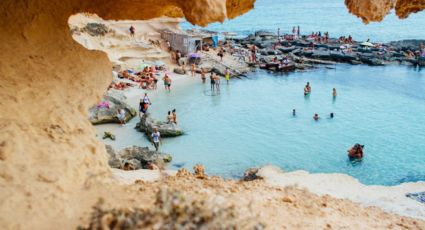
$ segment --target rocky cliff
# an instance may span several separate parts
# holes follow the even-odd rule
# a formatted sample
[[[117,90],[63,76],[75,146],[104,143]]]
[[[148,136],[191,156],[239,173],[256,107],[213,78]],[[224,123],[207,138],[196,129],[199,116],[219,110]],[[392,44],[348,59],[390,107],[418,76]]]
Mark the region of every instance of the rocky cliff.
[[[69,30],[68,19],[71,15],[82,12],[94,13],[105,19],[149,19],[164,15],[174,17],[186,17],[190,22],[201,25],[238,16],[252,8],[254,0],[68,0],[2,0],[0,4],[0,128],[0,214],[0,222],[5,229],[29,228],[38,229],[55,226],[74,226],[83,210],[87,210],[94,199],[102,194],[107,195],[115,188],[111,185],[105,184],[99,186],[98,182],[107,180],[110,173],[107,163],[105,146],[96,140],[94,130],[87,119],[87,108],[99,100],[111,80],[111,65],[105,53],[98,51],[90,51],[75,42],[72,38]],[[424,1],[392,0],[367,1],[371,4],[365,4],[360,0],[346,0],[351,12],[361,17],[364,21],[379,20],[394,6],[399,17],[406,17],[411,12],[422,10],[425,6]]]

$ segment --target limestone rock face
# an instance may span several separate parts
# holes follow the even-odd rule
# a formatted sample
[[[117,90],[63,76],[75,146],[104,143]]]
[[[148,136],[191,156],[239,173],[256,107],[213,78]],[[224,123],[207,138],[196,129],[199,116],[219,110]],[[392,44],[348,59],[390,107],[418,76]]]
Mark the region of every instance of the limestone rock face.
[[[366,23],[373,21],[382,21],[385,16],[393,9],[395,9],[396,15],[401,18],[407,18],[411,13],[415,13],[421,11],[425,8],[425,1],[419,0],[345,0],[345,3],[350,13],[354,14],[360,18]]]
[[[3,229],[19,229],[23,228],[46,229],[56,226],[75,228],[84,210],[88,210],[99,196],[85,194],[97,194],[104,191],[103,186],[92,186],[99,181],[108,180],[110,174],[105,147],[95,137],[95,132],[86,116],[89,107],[99,101],[110,81],[112,65],[104,52],[90,51],[73,41],[67,19],[72,15],[81,12],[95,13],[105,19],[147,19],[163,16],[180,17],[185,16],[190,22],[200,25],[235,17],[253,8],[254,0],[54,0],[1,0],[0,7],[0,103],[1,107],[0,132],[0,202],[1,221]],[[363,18],[364,21],[379,20],[394,6],[398,15],[403,18],[424,8],[425,3],[421,1],[398,0],[395,5],[388,1],[370,1],[376,4],[362,5],[360,0],[346,0],[351,12]],[[379,14],[371,12],[376,8]]]
[[[103,96],[102,102],[106,102],[108,106],[101,106],[97,105],[93,106],[89,109],[89,119],[92,124],[116,123],[120,123],[118,119],[117,114],[120,109],[124,109],[125,113],[125,121],[128,121],[137,115],[137,111],[125,102],[125,96],[120,92],[114,90],[110,90]]]
[[[252,8],[254,0],[239,1],[235,0],[141,0],[134,1],[116,0],[36,0],[2,0],[0,4],[0,118],[0,208],[2,228],[7,229],[47,229],[53,226],[64,226],[75,229],[84,210],[88,210],[97,198],[84,194],[96,194],[102,186],[87,186],[98,181],[109,180],[110,170],[104,145],[96,139],[95,131],[87,118],[89,107],[98,102],[112,79],[111,73],[112,65],[104,52],[87,50],[72,39],[67,19],[72,15],[81,12],[95,13],[106,19],[148,19],[161,16],[186,17],[190,22],[202,25],[215,21],[222,21],[227,17],[234,17]],[[81,197],[86,197],[84,203]]]

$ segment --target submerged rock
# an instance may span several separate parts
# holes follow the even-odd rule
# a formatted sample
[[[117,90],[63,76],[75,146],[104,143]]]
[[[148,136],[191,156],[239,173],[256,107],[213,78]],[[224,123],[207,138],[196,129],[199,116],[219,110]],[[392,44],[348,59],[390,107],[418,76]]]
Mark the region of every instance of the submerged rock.
[[[161,168],[163,168],[165,164],[171,162],[172,158],[170,154],[163,153],[151,150],[147,147],[142,147],[133,145],[125,148],[117,152],[110,146],[106,144],[106,149],[108,153],[109,157],[108,162],[110,166],[114,168],[118,168],[126,170],[148,169],[151,162]]]
[[[112,140],[115,140],[116,139],[115,135],[114,135],[110,132],[104,132],[104,135],[102,139],[108,139],[108,138]]]
[[[418,193],[410,193],[406,194],[406,197],[408,197],[417,201],[421,203],[425,204],[425,192],[420,192]]]
[[[89,119],[92,124],[97,125],[95,124],[114,123],[119,123],[119,118],[118,120],[117,114],[120,109],[124,109],[126,113],[126,117],[125,118],[126,122],[133,118],[133,117],[137,115],[137,111],[128,104],[124,102],[126,98],[122,93],[116,90],[110,90],[104,95],[102,103],[94,106],[89,109]]]
[[[161,137],[174,137],[179,136],[184,134],[182,130],[181,130],[179,126],[173,123],[162,122],[155,119],[151,117],[149,113],[145,113],[142,117],[139,123],[138,122],[135,128],[142,132],[144,132],[148,135],[149,135],[153,132],[154,128],[157,128],[161,135]]]

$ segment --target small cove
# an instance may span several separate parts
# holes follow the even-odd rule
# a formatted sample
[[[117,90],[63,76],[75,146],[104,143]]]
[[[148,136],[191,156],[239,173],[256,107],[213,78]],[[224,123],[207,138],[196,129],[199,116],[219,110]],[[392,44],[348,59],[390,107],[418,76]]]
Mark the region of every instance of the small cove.
[[[425,180],[425,130],[425,82],[423,71],[407,67],[393,66],[379,67],[338,65],[333,69],[321,68],[307,72],[299,72],[288,74],[273,74],[261,71],[250,74],[247,78],[233,79],[228,86],[223,80],[220,95],[213,95],[208,84],[203,85],[199,78],[194,79],[187,77],[175,82],[175,86],[170,94],[161,90],[148,92],[153,102],[150,111],[155,118],[164,119],[167,111],[176,108],[181,127],[187,132],[185,136],[165,140],[161,150],[173,154],[173,161],[169,166],[172,170],[181,167],[189,168],[198,163],[205,165],[207,173],[227,177],[240,177],[247,168],[271,164],[278,166],[286,171],[305,170],[314,173],[342,173],[350,175],[367,184],[394,185],[406,182]],[[117,136],[117,141],[104,141],[119,149],[132,144],[144,146],[149,145],[143,134],[133,129],[139,118],[135,118],[127,126],[109,125],[96,126],[100,138],[104,130],[113,131]],[[347,161],[346,153],[347,147],[357,142],[365,144],[365,159],[360,164],[354,165]],[[138,97],[145,91],[139,90],[128,95],[128,102],[136,107],[138,101]],[[312,85],[312,95],[306,99],[303,95],[303,87],[308,80]],[[323,118],[318,122],[314,122],[312,117],[316,112]],[[331,94],[333,87],[337,88],[338,96],[334,101]],[[327,119],[330,112],[335,112],[335,119]],[[293,117],[291,113],[295,107],[298,116]]]

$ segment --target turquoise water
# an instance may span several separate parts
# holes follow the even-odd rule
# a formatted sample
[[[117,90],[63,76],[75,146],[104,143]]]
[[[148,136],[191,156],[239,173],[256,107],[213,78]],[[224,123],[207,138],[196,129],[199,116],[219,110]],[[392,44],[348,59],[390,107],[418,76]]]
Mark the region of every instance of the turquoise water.
[[[348,13],[343,0],[287,0],[283,1],[267,0],[256,0],[255,8],[247,13],[235,19],[227,21],[223,24],[219,23],[212,24],[206,28],[217,31],[230,31],[239,33],[241,35],[247,35],[257,30],[264,30],[277,31],[277,28],[281,28],[282,33],[290,33],[293,26],[299,25],[303,34],[315,31],[329,31],[331,37],[337,37],[351,34],[355,40],[365,40],[369,38],[375,41],[385,42],[404,39],[425,39],[425,32],[424,28],[425,16],[424,12],[413,14],[407,19],[403,20],[398,19],[393,13],[389,15],[380,23],[371,23],[365,26],[360,19],[355,16]],[[183,28],[191,28],[189,23],[183,23]]]
[[[395,66],[379,67],[339,65],[334,69],[322,68],[308,72],[298,72],[287,75],[271,74],[261,71],[254,73],[243,79],[232,79],[230,85],[222,84],[221,94],[213,96],[207,84],[203,85],[199,79],[194,79],[187,84],[177,85],[171,93],[159,92],[149,92],[154,102],[150,110],[155,117],[165,119],[166,112],[173,108],[177,109],[180,126],[187,132],[184,136],[165,140],[161,150],[171,153],[173,157],[172,168],[184,167],[189,168],[198,163],[205,165],[208,173],[228,177],[239,177],[247,168],[269,164],[277,165],[286,171],[291,171],[300,169],[315,173],[343,173],[351,175],[366,184],[392,185],[410,181],[425,180],[425,73],[412,68]],[[365,144],[365,159],[359,164],[353,165],[347,160],[346,149],[356,142]],[[118,148],[131,144],[145,145],[143,134],[135,133],[117,141]],[[303,87],[308,80],[312,86],[312,95],[306,99],[303,94]],[[332,87],[337,88],[338,94],[336,101],[332,98]],[[323,118],[318,122],[313,121],[312,116],[317,113]],[[330,112],[335,112],[335,119],[327,119]],[[293,117],[291,113],[294,107],[297,111],[297,116]],[[132,132],[135,121],[126,128]]]

